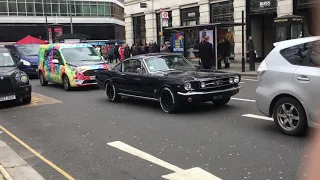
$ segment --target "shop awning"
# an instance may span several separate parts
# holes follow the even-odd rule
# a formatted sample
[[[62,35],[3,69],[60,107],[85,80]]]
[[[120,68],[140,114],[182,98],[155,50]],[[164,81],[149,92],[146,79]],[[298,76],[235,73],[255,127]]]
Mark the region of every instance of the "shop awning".
[[[205,28],[203,29],[207,28],[207,29],[215,27],[215,26],[220,27],[229,27],[238,26],[242,26],[242,23],[228,22],[222,22],[218,23],[215,23],[205,24],[189,26],[182,26],[168,27],[163,29],[168,30],[177,30],[193,28]]]
[[[20,40],[15,43],[15,44],[19,45],[28,44],[47,44],[47,42],[43,40],[36,38],[32,36],[28,36],[30,35],[27,36]]]

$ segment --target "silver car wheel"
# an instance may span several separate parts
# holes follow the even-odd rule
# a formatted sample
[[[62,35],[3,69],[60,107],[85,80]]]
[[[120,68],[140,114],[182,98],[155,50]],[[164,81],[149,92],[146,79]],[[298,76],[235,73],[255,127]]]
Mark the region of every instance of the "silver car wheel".
[[[280,106],[279,107],[277,111],[277,118],[278,122],[281,127],[282,128],[288,131],[292,131],[296,129],[296,128],[299,124],[300,117],[297,108],[293,105],[289,103],[285,103]]]

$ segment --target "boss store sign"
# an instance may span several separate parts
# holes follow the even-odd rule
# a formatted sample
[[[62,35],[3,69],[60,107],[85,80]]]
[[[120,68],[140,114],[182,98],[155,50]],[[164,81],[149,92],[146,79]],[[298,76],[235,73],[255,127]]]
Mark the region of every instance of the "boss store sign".
[[[250,8],[251,10],[251,14],[261,14],[277,12],[277,0],[251,0]]]
[[[199,19],[199,9],[197,6],[196,8],[182,9],[181,12],[181,18],[183,21],[186,20],[190,20]]]

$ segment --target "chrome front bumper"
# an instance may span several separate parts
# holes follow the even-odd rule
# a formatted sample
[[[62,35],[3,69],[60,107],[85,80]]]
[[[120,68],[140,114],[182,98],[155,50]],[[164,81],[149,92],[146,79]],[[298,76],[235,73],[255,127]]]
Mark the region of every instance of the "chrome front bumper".
[[[196,92],[190,91],[186,93],[181,92],[177,92],[178,95],[186,96],[201,95],[205,95],[214,94],[227,92],[234,91],[238,90],[242,88],[243,87],[239,85],[238,87],[230,88],[231,89],[220,90],[205,92]]]

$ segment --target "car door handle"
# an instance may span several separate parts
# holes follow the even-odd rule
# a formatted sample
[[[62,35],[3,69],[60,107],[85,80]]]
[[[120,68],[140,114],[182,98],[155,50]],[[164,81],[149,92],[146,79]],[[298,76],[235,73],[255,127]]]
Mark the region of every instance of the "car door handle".
[[[299,81],[307,82],[311,80],[306,76],[298,76],[297,79]]]

